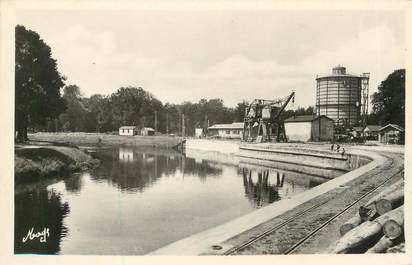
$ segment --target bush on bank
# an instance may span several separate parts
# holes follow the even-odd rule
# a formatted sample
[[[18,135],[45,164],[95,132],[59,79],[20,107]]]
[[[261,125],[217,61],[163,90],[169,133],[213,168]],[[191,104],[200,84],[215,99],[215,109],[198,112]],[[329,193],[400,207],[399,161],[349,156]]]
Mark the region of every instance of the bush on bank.
[[[41,179],[75,171],[89,169],[97,165],[99,161],[93,158],[79,149],[70,147],[56,146],[46,146],[48,147],[15,149],[15,182],[19,183],[35,181]]]

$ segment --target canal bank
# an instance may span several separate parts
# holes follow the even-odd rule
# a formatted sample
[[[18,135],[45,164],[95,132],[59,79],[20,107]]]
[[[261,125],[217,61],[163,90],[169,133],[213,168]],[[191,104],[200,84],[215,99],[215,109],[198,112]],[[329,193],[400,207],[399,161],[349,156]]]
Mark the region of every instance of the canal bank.
[[[167,149],[171,149],[180,144],[182,139],[179,137],[163,135],[149,136],[139,136],[141,135],[130,136],[110,134],[100,133],[84,133],[80,132],[76,133],[53,133],[37,132],[39,133],[29,134],[28,137],[30,141],[38,141],[69,144],[79,146],[121,146],[142,147],[146,147]]]
[[[379,185],[386,177],[395,175],[403,166],[403,155],[390,153],[383,155],[370,151],[357,149],[355,145],[347,148],[347,153],[371,159],[371,162],[305,192],[274,203],[239,218],[179,241],[150,253],[150,255],[210,255],[233,254],[281,254],[300,240],[311,226],[327,221],[332,216],[353,202],[357,197]],[[277,241],[272,238],[263,241],[259,239],[259,243],[240,249],[236,249],[257,237],[263,233],[282,224],[291,218],[301,224],[293,226],[298,230],[294,231],[286,229],[286,225],[282,225],[286,230],[279,231],[283,239]],[[306,149],[306,153],[313,149],[313,154],[318,154],[326,151],[330,145],[310,145],[280,144],[278,149],[287,149],[291,150]],[[334,225],[330,223],[328,228],[335,231],[336,237],[339,233],[338,225]],[[267,233],[273,237],[280,237],[278,233]],[[264,145],[253,145],[259,149],[268,147]],[[324,253],[328,250],[320,248],[320,253]],[[333,240],[325,240],[330,244]],[[334,219],[335,224],[339,221]]]
[[[299,254],[330,253],[340,236],[339,227],[358,212],[359,207],[386,187],[401,179],[401,171],[403,167],[403,156],[395,153],[382,153],[383,163],[369,170],[350,181],[326,192],[321,195],[310,200],[271,220],[242,233],[224,242],[231,249],[223,253],[229,255],[272,254]]]
[[[28,183],[54,177],[58,175],[66,175],[76,171],[87,170],[96,167],[99,163],[99,161],[78,148],[73,146],[59,146],[48,144],[38,145],[26,144],[24,145],[16,145],[15,148],[14,166],[15,170],[15,183],[17,184]]]
[[[204,231],[254,211],[273,202],[304,191],[313,187],[313,182],[300,179],[310,180],[309,176],[275,169],[239,164],[235,161],[236,157],[228,155],[226,161],[220,157],[213,159],[210,153],[193,151],[182,154],[175,151],[121,146],[117,147],[92,148],[93,156],[102,161],[97,168],[65,176],[32,189],[26,189],[16,193],[15,199],[16,203],[16,253],[104,254],[117,255],[143,255],[188,236]],[[27,233],[34,222],[37,227],[50,227],[54,239],[35,248],[18,240]],[[259,179],[260,172],[264,175]],[[251,171],[252,177],[248,178]]]

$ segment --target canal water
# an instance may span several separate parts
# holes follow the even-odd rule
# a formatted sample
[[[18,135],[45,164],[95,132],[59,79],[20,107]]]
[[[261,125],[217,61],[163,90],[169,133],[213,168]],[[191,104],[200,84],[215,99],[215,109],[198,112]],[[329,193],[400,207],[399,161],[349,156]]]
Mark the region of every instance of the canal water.
[[[74,174],[28,190],[17,192],[15,196],[15,253],[66,254],[142,255],[183,238],[241,216],[266,205],[306,190],[327,180],[318,177],[240,163],[230,156],[225,159],[219,158],[219,162],[193,152],[185,156],[176,152],[122,148],[98,149],[94,154],[102,163],[96,170]],[[47,235],[45,242],[40,242],[41,236],[23,243],[22,239],[30,232],[43,232]]]

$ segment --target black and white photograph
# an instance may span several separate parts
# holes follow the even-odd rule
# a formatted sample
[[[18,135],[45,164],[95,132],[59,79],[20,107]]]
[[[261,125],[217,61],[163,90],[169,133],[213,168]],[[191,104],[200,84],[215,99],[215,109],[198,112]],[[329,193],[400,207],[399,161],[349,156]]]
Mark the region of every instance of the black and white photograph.
[[[7,229],[11,240],[2,243],[10,259],[26,265],[32,256],[38,262],[48,258],[113,256],[117,257],[164,256],[231,256],[242,262],[239,256],[268,257],[274,263],[279,255],[318,257],[327,253],[331,258],[356,257],[349,264],[357,264],[371,256],[375,265],[390,261],[390,257],[406,257],[411,238],[407,235],[408,168],[406,170],[408,109],[406,102],[407,37],[410,1],[359,2],[359,6],[318,1],[289,5],[286,1],[266,7],[250,1],[237,6],[233,3],[157,2],[160,4],[103,1],[102,5],[77,1],[22,1],[3,1],[2,6],[2,49],[1,56],[2,94],[3,138],[5,162],[2,189],[9,192],[0,198],[10,222]],[[401,259],[398,264],[411,264]],[[117,260],[110,264],[126,264]]]

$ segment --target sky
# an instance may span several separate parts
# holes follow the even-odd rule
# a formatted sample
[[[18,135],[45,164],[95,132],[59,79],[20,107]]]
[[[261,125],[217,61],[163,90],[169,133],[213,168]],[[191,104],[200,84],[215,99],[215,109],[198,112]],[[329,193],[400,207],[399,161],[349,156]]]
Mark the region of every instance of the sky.
[[[355,74],[370,72],[370,93],[375,92],[379,84],[393,71],[405,67],[405,28],[404,13],[400,11],[354,10],[250,10],[146,10],[72,10],[68,11],[48,10],[19,12],[17,23],[37,32],[51,48],[53,57],[57,60],[59,71],[67,77],[66,85],[74,84],[79,86],[84,96],[99,94],[109,95],[122,86],[142,87],[164,103],[196,102],[203,98],[221,98],[227,106],[232,107],[243,100],[251,101],[255,98],[273,99],[285,97],[295,90],[295,107],[315,105],[316,74],[330,74],[332,67],[340,64],[347,67],[347,72]]]

